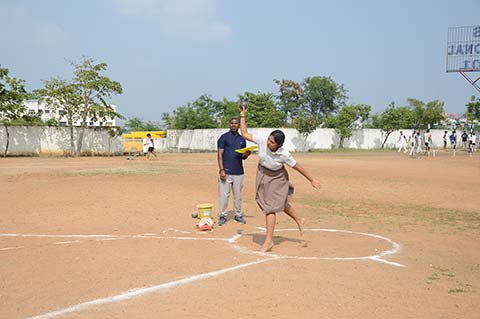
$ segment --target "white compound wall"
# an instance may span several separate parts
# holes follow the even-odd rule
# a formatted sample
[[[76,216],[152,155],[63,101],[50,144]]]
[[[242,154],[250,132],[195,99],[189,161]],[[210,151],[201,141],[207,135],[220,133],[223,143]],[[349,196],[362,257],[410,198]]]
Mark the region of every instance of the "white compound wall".
[[[24,126],[9,126],[8,129],[10,135],[9,142],[8,154],[15,155],[62,155],[69,152],[70,148],[70,132],[69,128],[63,127],[56,128],[52,127]],[[122,154],[123,150],[123,141],[121,136],[111,137],[106,129],[100,128],[86,128],[82,145],[82,151],[87,153],[107,155],[108,154]],[[0,126],[0,151],[3,155],[7,142],[6,127]],[[75,147],[80,132],[80,128],[74,128],[74,135]]]
[[[160,141],[155,145],[158,152],[184,152],[207,151],[216,151],[216,143],[218,138],[229,129],[200,129],[198,130],[167,130],[167,141]],[[338,148],[340,138],[334,129],[318,129],[309,135],[306,142],[295,129],[288,128],[282,130],[286,136],[284,147],[290,151],[305,151],[309,150]],[[363,149],[372,149],[381,148],[385,136],[380,129],[360,129],[354,131],[352,137],[344,141],[344,148]],[[439,147],[443,146],[443,140],[442,138],[444,130],[431,130],[433,142],[432,147]],[[390,134],[384,148],[394,148],[398,147],[399,130]],[[254,134],[269,135],[273,128],[251,128],[248,133]],[[412,130],[403,130],[407,137],[411,134]],[[423,130],[421,133],[423,139]]]
[[[70,136],[69,129],[65,127],[54,128],[50,127],[22,126],[9,126],[10,137],[9,154],[16,155],[62,155],[70,150]],[[229,129],[171,130],[167,130],[167,138],[155,139],[155,146],[156,152],[214,152],[217,148],[216,144],[219,137]],[[334,129],[318,129],[308,136],[306,142],[294,128],[281,129],[286,135],[286,140],[284,146],[288,151],[297,152],[310,150],[338,148],[339,138]],[[105,128],[86,128],[82,149],[84,153],[99,154],[123,154],[123,141],[121,136],[111,137]],[[385,136],[379,129],[360,129],[354,131],[352,137],[344,141],[344,148],[363,149],[380,149]],[[443,141],[442,137],[444,130],[431,130],[433,139],[433,147],[443,147]],[[399,132],[397,131],[389,135],[385,148],[394,148],[398,147]],[[6,134],[5,127],[0,126],[0,152],[3,153],[6,143]],[[251,128],[248,133],[256,134],[269,135],[273,128]],[[80,132],[79,128],[74,129],[75,143]],[[403,130],[408,137],[413,130]]]

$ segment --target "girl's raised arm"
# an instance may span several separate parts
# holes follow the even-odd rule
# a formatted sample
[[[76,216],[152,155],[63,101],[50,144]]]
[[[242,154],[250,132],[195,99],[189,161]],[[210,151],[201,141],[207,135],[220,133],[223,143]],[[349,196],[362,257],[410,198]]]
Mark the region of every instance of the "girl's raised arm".
[[[240,128],[243,138],[244,138],[249,141],[253,142],[252,135],[253,134],[248,133],[248,130],[246,124],[246,114],[248,107],[246,102],[245,101],[241,101],[243,102],[240,102]]]

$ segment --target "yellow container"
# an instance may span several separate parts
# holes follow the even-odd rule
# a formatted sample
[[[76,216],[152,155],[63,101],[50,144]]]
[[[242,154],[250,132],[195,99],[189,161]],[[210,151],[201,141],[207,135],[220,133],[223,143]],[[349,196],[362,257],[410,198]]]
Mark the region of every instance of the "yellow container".
[[[201,204],[197,205],[198,213],[198,217],[201,219],[205,217],[207,217],[212,218],[213,214],[212,212],[213,208],[213,205],[209,203],[203,203],[205,204]]]

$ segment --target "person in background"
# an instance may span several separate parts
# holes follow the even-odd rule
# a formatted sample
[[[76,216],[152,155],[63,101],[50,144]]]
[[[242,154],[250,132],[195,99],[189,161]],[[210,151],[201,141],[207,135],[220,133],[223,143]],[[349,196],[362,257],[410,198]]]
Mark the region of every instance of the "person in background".
[[[453,154],[453,156],[456,156],[456,147],[457,139],[457,135],[455,130],[453,130],[449,137]]]
[[[143,144],[148,147],[146,155],[146,160],[150,160],[150,159],[152,156],[156,158],[156,154],[154,152],[154,140],[151,135],[149,132],[147,135],[147,143]]]
[[[473,156],[473,154],[475,151],[476,142],[477,136],[476,138],[475,132],[472,132],[469,137],[469,150],[470,156]]]
[[[415,154],[415,149],[418,141],[417,139],[417,135],[415,130],[414,129],[412,133],[409,137],[409,140],[411,149],[409,155],[413,158]]]
[[[422,139],[420,131],[417,131],[416,143],[417,143],[416,153],[419,154],[423,153],[422,152],[422,141],[421,141]]]
[[[404,149],[404,153],[408,152],[407,151],[407,139],[405,135],[404,136],[403,131],[400,131],[399,134],[399,138],[397,142],[401,145],[400,146],[398,150],[399,153],[402,149]]]
[[[430,153],[432,142],[432,134],[429,129],[428,128],[424,134],[424,141],[426,149],[427,155],[429,157],[430,157]]]
[[[461,136],[462,142],[462,150],[464,150],[468,149],[468,137],[469,137],[466,131],[464,130]]]
[[[448,132],[446,131],[445,130],[442,139],[443,137],[443,148],[446,152],[447,148],[447,142]]]

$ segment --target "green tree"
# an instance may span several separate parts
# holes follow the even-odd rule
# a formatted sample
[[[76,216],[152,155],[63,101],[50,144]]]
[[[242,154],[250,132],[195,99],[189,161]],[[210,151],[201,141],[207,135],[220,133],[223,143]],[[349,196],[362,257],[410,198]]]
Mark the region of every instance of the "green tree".
[[[364,128],[380,129],[381,128],[380,121],[381,115],[378,113],[374,113],[376,114],[372,114],[369,118],[364,124]]]
[[[274,80],[279,87],[279,95],[277,96],[281,110],[286,114],[287,120],[307,114],[314,116],[321,122],[328,116],[336,112],[340,107],[344,106],[347,99],[346,91],[343,85],[337,83],[329,77],[321,76],[306,77],[301,84],[291,80]]]
[[[309,114],[317,116],[322,122],[324,118],[340,109],[345,103],[347,99],[346,92],[342,84],[338,84],[329,77],[314,76],[306,78],[302,83],[304,92],[302,104],[302,107],[307,110]]]
[[[480,98],[476,98],[475,96],[472,96],[470,102],[466,104],[467,108],[466,116],[467,120],[471,122],[476,121],[474,120],[480,121]]]
[[[218,128],[220,124],[223,111],[221,107],[221,103],[215,100],[209,95],[203,95],[196,99],[192,104],[196,114],[198,125],[202,128]]]
[[[274,128],[281,127],[285,116],[283,112],[278,109],[274,99],[272,93],[259,93],[246,92],[238,97],[242,100],[245,100],[248,104],[247,121],[250,127],[261,127]],[[238,103],[236,106],[236,113],[238,116]]]
[[[84,57],[80,62],[70,62],[74,69],[74,77],[69,81],[56,78],[44,81],[44,88],[35,91],[52,111],[59,111],[66,116],[68,125],[70,129],[70,141],[72,154],[76,153],[81,154],[84,135],[87,124],[87,120],[96,121],[100,119],[107,120],[107,118],[123,117],[121,114],[117,113],[107,101],[114,95],[123,93],[121,84],[101,74],[107,67],[107,63],[101,63],[95,64],[94,60],[88,57]],[[73,126],[76,121],[80,121],[81,130],[77,140],[77,146],[75,151],[74,145]]]
[[[174,110],[172,116],[168,113],[162,113],[162,120],[166,125],[168,129],[191,129],[202,128],[197,125],[195,111],[191,105],[184,105],[186,106],[181,106]]]
[[[116,118],[114,117],[124,118],[121,114],[117,113],[107,101],[113,95],[122,94],[123,90],[120,83],[100,74],[107,69],[108,65],[104,63],[95,64],[94,60],[88,57],[83,57],[82,61],[71,63],[74,68],[74,74],[73,83],[77,89],[77,93],[81,98],[81,107],[80,111],[81,121],[81,131],[79,135],[77,147],[77,152],[80,153],[82,148],[83,139],[88,118],[95,122],[99,119]]]
[[[336,126],[336,118],[335,114],[332,114],[324,118],[322,125],[323,128],[335,128]]]
[[[279,94],[277,97],[280,109],[284,114],[284,122],[291,122],[304,139],[306,141],[309,135],[318,127],[330,116],[337,111],[340,107],[344,106],[347,98],[345,89],[342,84],[338,84],[329,77],[314,76],[305,78],[301,84],[294,81],[288,80],[274,80],[279,87]]]
[[[25,81],[9,76],[9,70],[6,68],[0,68],[0,123],[4,125],[6,133],[6,144],[4,152],[4,156],[7,156],[10,139],[10,134],[8,126],[14,124],[23,124],[26,120],[28,123],[28,118],[26,118],[25,112],[26,108],[23,102],[27,95],[25,88]]]
[[[219,127],[229,127],[229,123],[230,119],[234,116],[238,116],[239,114],[239,109],[238,102],[236,101],[232,101],[225,98],[220,102],[219,106],[222,111],[222,112],[220,116],[220,120]]]
[[[339,144],[339,148],[343,148],[344,141],[352,136],[354,127],[359,127],[362,123],[368,119],[371,110],[371,106],[362,104],[355,105],[348,105],[341,108],[334,120],[335,131],[339,134],[340,138]]]
[[[301,108],[303,101],[304,94],[304,90],[301,84],[297,82],[286,79],[281,80],[273,80],[279,87],[279,93],[277,96],[280,111],[281,111],[285,114],[284,122],[285,126],[292,122],[295,117],[297,117],[299,112],[301,112]]]
[[[75,152],[74,131],[74,123],[81,120],[81,97],[78,92],[76,85],[65,80],[57,78],[51,78],[53,79],[44,81],[44,88],[35,91],[39,98],[39,101],[45,102],[47,108],[55,114],[58,112],[67,119],[67,126],[69,127],[70,139],[70,152],[73,156]]]
[[[201,95],[198,99],[183,106],[178,107],[177,109],[173,111],[173,115],[166,113],[162,113],[162,119],[168,129],[194,129],[217,128],[221,124],[223,112],[222,103],[214,100],[208,95]]]
[[[308,136],[321,124],[318,117],[309,113],[305,111],[299,111],[301,112],[296,112],[296,116],[293,120],[293,124],[294,128],[298,131],[301,136],[303,140],[304,146],[304,150],[307,151],[307,142]]]
[[[415,119],[414,128],[419,129],[426,128],[430,125],[435,125],[439,123],[445,119],[445,111],[443,107],[445,102],[437,100],[431,101],[426,104],[422,101],[410,97],[407,101],[413,110],[415,114]]]
[[[375,125],[382,130],[385,135],[385,139],[382,143],[382,148],[383,148],[390,134],[395,131],[404,128],[408,128],[413,126],[415,122],[415,112],[411,108],[407,107],[396,107],[393,101],[384,112],[379,115],[375,117]]]
[[[149,121],[145,121],[137,117],[134,117],[130,118],[126,121],[124,127],[132,131],[158,131],[162,130],[162,128],[160,124],[155,122]]]

